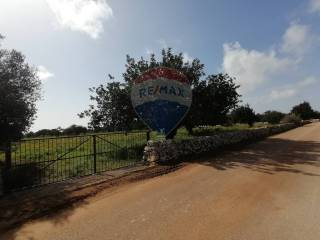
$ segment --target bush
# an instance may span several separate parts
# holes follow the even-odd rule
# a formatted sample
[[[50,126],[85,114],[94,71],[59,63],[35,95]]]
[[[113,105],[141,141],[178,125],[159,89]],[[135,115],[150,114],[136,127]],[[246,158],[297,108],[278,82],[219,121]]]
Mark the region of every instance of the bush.
[[[39,181],[40,177],[41,170],[39,166],[35,163],[31,163],[16,167],[9,169],[11,170],[6,170],[2,167],[3,186],[4,184],[5,191],[10,191],[10,190],[19,188],[24,187],[36,185],[40,183]]]
[[[87,131],[88,131],[86,127],[77,125],[71,125],[71,126],[63,130],[62,133],[64,135],[78,135],[87,133]]]
[[[253,126],[254,128],[258,128],[267,127],[271,125],[273,125],[267,122],[255,122]]]
[[[246,123],[250,125],[251,126],[253,126],[254,123],[257,119],[256,115],[252,108],[247,104],[246,105],[238,107],[231,112],[231,118],[234,123]]]
[[[142,145],[137,145],[126,148],[120,148],[110,151],[104,153],[102,161],[106,159],[115,159],[117,163],[117,161],[129,160],[131,161],[140,158],[138,157],[143,155],[145,145],[144,144]]]
[[[193,134],[191,135],[198,136],[210,136],[223,132],[227,132],[243,130],[250,128],[248,124],[235,124],[231,126],[223,126],[219,125],[213,126],[199,126],[193,129]]]
[[[36,137],[40,137],[53,136],[57,136],[61,135],[61,131],[58,129],[42,129],[38,131],[33,133],[31,132],[30,132],[24,136],[29,138]]]
[[[281,112],[275,111],[267,111],[262,115],[262,119],[261,119],[263,122],[267,122],[271,124],[279,124],[282,118],[283,119],[285,115],[285,114]]]
[[[222,131],[222,127],[218,126],[200,126],[193,128],[193,130],[192,135],[197,136],[208,136],[216,134]]]
[[[309,102],[304,102],[302,103],[297,105],[292,108],[291,113],[293,113],[300,116],[300,118],[304,120],[308,120],[314,118],[316,115],[315,111],[312,108]]]
[[[301,118],[300,116],[293,113],[285,115],[281,121],[281,123],[289,123],[300,124],[301,122]]]

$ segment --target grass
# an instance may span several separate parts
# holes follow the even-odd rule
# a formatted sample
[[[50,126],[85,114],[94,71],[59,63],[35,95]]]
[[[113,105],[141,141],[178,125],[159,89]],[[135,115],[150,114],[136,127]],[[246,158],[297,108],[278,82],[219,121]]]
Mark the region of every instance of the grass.
[[[18,184],[36,185],[60,181],[68,178],[87,175],[94,173],[94,139],[93,135],[87,134],[88,135],[57,137],[28,138],[12,144],[12,166],[10,182],[15,182],[15,187],[22,187]],[[131,166],[142,160],[143,150],[147,140],[147,132],[138,132],[126,133],[119,132],[117,133],[102,133],[96,134],[95,140],[96,152],[96,172],[101,172],[115,169],[123,167]],[[236,131],[251,128],[246,124],[237,124],[230,126],[205,126],[194,128],[194,132],[191,136],[185,128],[179,128],[175,137],[176,141],[192,138],[196,136],[213,135],[221,132]],[[164,139],[164,136],[160,135],[152,131],[150,136],[152,140]],[[0,163],[4,161],[4,153],[0,151]],[[252,127],[258,127],[265,126],[265,124],[260,123]],[[31,179],[30,172],[32,172],[33,179]]]
[[[182,127],[177,130],[177,133],[174,138],[176,140],[180,140],[193,138],[195,136],[190,135],[186,129],[187,128]],[[150,135],[151,140],[164,140],[165,138],[165,136],[158,133],[154,131],[152,132],[151,133],[151,137]]]
[[[94,159],[96,159],[96,172],[100,172],[130,166],[142,160],[143,150],[147,140],[146,132],[135,132],[127,134],[121,133],[96,134],[95,141],[96,158],[94,158],[94,136],[88,135],[65,137],[51,137],[24,139],[17,143],[13,143],[11,152],[12,158],[12,169],[11,175],[14,175],[17,182],[30,182],[30,176],[26,173],[26,169],[33,172],[36,177],[31,185],[42,184],[59,181],[72,177],[82,176],[94,173]],[[4,153],[0,153],[0,160],[4,161]]]
[[[229,126],[223,126],[219,125],[213,126],[200,126],[193,129],[193,135],[196,136],[209,136],[217,134],[223,132],[230,132],[244,130],[253,129],[262,127],[269,126],[269,124],[260,122],[258,122],[253,125],[254,126],[250,126],[247,124],[236,124]]]

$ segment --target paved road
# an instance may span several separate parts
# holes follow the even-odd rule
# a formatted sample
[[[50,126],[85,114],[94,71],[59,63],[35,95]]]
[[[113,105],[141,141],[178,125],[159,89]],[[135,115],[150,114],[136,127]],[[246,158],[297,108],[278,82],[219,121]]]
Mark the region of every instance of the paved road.
[[[210,239],[261,240],[265,239],[320,240],[320,123],[314,123],[268,139],[257,144],[252,145],[241,151],[221,155],[202,163],[191,164],[173,173],[152,179],[119,187],[102,193],[92,199],[85,205],[54,218],[45,219],[27,224],[9,235],[3,237],[3,239],[30,239],[34,240],[57,239],[69,240],[108,239],[138,239],[142,240],[159,239],[168,240],[181,239]]]

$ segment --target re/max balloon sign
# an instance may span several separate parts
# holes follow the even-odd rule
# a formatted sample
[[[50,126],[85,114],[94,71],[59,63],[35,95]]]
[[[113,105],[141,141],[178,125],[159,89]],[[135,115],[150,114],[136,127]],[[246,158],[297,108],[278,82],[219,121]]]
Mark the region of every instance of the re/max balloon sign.
[[[192,99],[192,93],[188,79],[181,73],[173,69],[161,67],[148,70],[136,79],[132,87],[131,96],[132,103],[135,110],[138,115],[147,126],[151,129],[167,135],[181,122],[186,115],[191,105]]]

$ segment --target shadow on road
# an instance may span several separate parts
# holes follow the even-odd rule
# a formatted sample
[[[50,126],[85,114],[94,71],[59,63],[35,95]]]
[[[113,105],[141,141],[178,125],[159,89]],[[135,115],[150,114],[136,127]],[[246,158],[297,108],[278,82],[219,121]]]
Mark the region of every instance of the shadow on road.
[[[277,138],[270,138],[255,144],[243,146],[232,147],[232,149],[221,151],[220,153],[208,155],[195,162],[223,171],[227,171],[231,169],[241,168],[245,168],[265,174],[275,174],[283,172],[306,175],[312,177],[319,177],[320,174],[308,171],[300,165],[320,166],[320,143],[311,141],[296,141]],[[60,201],[69,204],[68,208],[62,208],[60,207],[55,210],[50,209],[49,214],[41,219],[49,219],[52,224],[65,224],[75,209],[80,206],[85,206],[88,202],[84,199],[76,204],[66,201],[68,199],[75,199],[67,192],[60,191],[61,195],[53,195],[52,199],[45,197],[41,198],[41,195],[46,196],[44,189],[51,192],[50,188],[40,188],[32,193],[26,192],[25,196],[21,195],[17,195],[18,199],[13,195],[8,198],[6,203],[7,206],[2,204],[6,201],[1,200],[0,213],[0,239],[3,239],[1,235],[1,225],[6,221],[10,221],[14,218],[22,217],[29,212],[38,211],[45,214],[45,208],[50,208],[50,201],[55,202]],[[16,239],[16,231],[19,230],[19,224],[15,230],[13,230],[5,236],[6,240]],[[32,199],[38,199],[36,202]],[[35,214],[36,218],[40,217]]]
[[[241,167],[247,168],[254,171],[257,171],[268,174],[274,174],[280,172],[288,172],[297,174],[301,174],[309,176],[320,176],[320,174],[309,172],[295,168],[299,165],[307,165],[320,166],[320,143],[311,141],[296,141],[277,138],[271,138],[258,143],[256,144],[251,144],[245,147],[238,146],[227,152],[225,151],[213,157],[208,156],[201,160],[201,164],[211,166],[219,170],[226,170]]]
[[[0,239],[4,239],[8,240],[15,239],[15,231],[8,232],[4,238],[3,238],[2,234],[7,231],[14,228],[18,229],[20,225],[24,223],[26,219],[30,220],[39,218],[40,217],[44,219],[49,218],[53,224],[63,224],[79,205],[83,206],[88,203],[85,199],[85,195],[82,196],[74,194],[69,188],[70,188],[69,184],[63,183],[59,184],[55,184],[46,186],[39,188],[31,189],[10,194],[1,198],[0,201]]]
[[[32,234],[21,231],[21,226],[31,220],[41,219],[42,222],[48,220],[53,226],[66,224],[76,209],[80,207],[85,208],[89,203],[89,199],[102,191],[106,190],[113,191],[113,187],[124,184],[150,178],[161,174],[165,174],[179,168],[179,166],[158,166],[154,168],[148,168],[144,166],[137,166],[133,168],[115,170],[111,173],[107,172],[97,176],[90,176],[73,180],[69,182],[62,182],[58,184],[47,185],[40,188],[30,189],[23,192],[19,192],[12,194],[0,199],[0,239],[11,240],[16,239],[18,233],[26,236]],[[98,177],[98,184],[89,185],[93,182],[96,182]],[[80,188],[77,188],[77,183],[79,179]],[[33,239],[25,237],[22,239]]]

